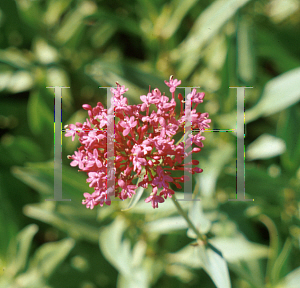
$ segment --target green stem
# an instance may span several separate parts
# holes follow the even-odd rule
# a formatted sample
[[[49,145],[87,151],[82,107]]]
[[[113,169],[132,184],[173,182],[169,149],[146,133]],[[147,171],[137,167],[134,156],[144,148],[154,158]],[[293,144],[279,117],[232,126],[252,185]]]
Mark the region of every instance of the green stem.
[[[269,255],[267,263],[266,274],[265,281],[266,279],[266,285],[270,285],[274,283],[271,283],[272,277],[271,279],[272,270],[272,266],[273,268],[275,262],[278,255],[279,245],[278,232],[276,227],[273,221],[267,216],[263,214],[259,216],[259,221],[260,221],[267,227],[269,234],[270,241],[269,250]]]
[[[179,203],[176,199],[175,195],[172,195],[172,198],[171,198],[177,209],[179,214],[185,219],[190,229],[191,228],[197,236],[197,238],[203,241],[206,246],[207,244],[207,240],[206,236],[201,234],[191,221],[188,216],[186,212],[184,211]]]

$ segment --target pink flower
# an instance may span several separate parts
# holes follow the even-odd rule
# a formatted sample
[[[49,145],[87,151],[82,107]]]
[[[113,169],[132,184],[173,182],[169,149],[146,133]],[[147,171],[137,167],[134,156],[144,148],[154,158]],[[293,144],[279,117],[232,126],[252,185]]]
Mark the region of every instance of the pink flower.
[[[169,184],[166,182],[173,182],[173,178],[170,176],[165,174],[163,169],[159,166],[158,166],[156,171],[158,176],[153,179],[153,184],[158,186],[156,187],[160,188],[163,187],[168,188]]]
[[[135,193],[135,189],[138,187],[135,185],[128,185],[128,183],[131,181],[127,181],[127,183],[124,180],[120,179],[119,178],[118,183],[119,185],[122,189],[120,197],[120,199],[124,199],[123,200],[127,199],[127,197],[131,198],[133,193],[134,195]]]
[[[121,121],[120,124],[123,128],[125,128],[124,132],[123,130],[123,136],[125,136],[129,134],[131,129],[135,127],[136,127],[137,123],[137,121],[135,121],[135,117],[133,116],[132,115],[129,120],[129,117],[125,116],[124,121]]]
[[[167,86],[170,87],[170,92],[173,93],[175,92],[177,85],[178,87],[181,83],[181,80],[177,81],[179,80],[175,79],[173,81],[173,75],[171,75],[168,83],[166,80],[164,81]]]
[[[165,200],[167,197],[172,198],[172,196],[175,192],[172,190],[168,188],[164,188],[160,193],[159,195],[162,196],[164,196]]]
[[[197,104],[202,103],[205,96],[205,93],[203,92],[197,93],[196,89],[194,88],[192,91],[191,95],[191,99],[192,103],[196,103]]]
[[[135,144],[132,150],[133,158],[132,156],[132,161],[134,166],[133,171],[137,171],[139,175],[141,173],[142,165],[145,166],[147,166],[147,161],[144,157],[144,152],[142,150],[140,145]]]
[[[192,143],[193,143],[202,148],[204,146],[202,142],[201,141],[205,140],[205,137],[201,135],[201,132],[200,132],[196,135],[192,135]]]
[[[88,174],[89,178],[85,181],[90,182],[89,187],[100,187],[102,183],[101,183],[104,177],[106,178],[107,177],[103,174],[105,173],[99,172],[89,172]]]
[[[77,151],[73,152],[76,154],[72,156],[67,157],[70,159],[74,159],[73,160],[70,164],[72,167],[77,166],[79,166],[79,169],[83,169],[84,166],[82,160],[83,157],[81,156],[83,155],[81,151],[79,149],[78,153]]]
[[[140,96],[140,98],[143,103],[141,107],[141,111],[145,111],[150,105],[151,98],[152,94],[150,93],[148,93],[147,96],[145,95]]]
[[[68,131],[65,135],[65,137],[73,136],[72,137],[72,141],[74,141],[76,133],[76,125],[72,124],[68,125],[66,125],[66,127],[70,127],[70,129],[65,130]]]
[[[146,204],[147,203],[151,201],[152,207],[155,208],[153,209],[158,208],[158,203],[163,203],[164,201],[164,199],[160,196],[157,195],[157,187],[155,187],[154,186],[153,191],[149,197],[145,199]]]

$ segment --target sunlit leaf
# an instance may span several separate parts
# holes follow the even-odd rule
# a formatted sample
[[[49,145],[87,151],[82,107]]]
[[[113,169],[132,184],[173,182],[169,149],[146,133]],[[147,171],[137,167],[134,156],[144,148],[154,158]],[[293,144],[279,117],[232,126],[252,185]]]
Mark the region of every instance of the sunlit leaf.
[[[183,19],[191,8],[199,1],[197,0],[181,0],[178,4],[175,1],[171,4],[177,4],[169,20],[168,21],[162,29],[160,33],[160,35],[166,39],[170,38],[176,31],[179,27]]]
[[[69,234],[72,238],[77,239],[84,239],[90,242],[94,243],[98,241],[99,233],[99,228],[95,227],[77,219],[74,217],[73,219],[67,216],[64,216],[57,212],[52,211],[51,204],[47,203],[26,205],[23,210],[25,215],[51,225]],[[83,205],[81,209],[86,209]]]
[[[17,93],[30,90],[33,87],[34,81],[32,76],[31,73],[27,72],[28,71],[19,70],[12,74],[6,87],[7,90],[13,93]]]
[[[34,224],[31,224],[23,229],[17,236],[16,246],[17,248],[15,252],[16,253],[15,257],[10,260],[12,261],[10,264],[7,269],[8,269],[8,273],[11,273],[12,277],[18,273],[22,272],[25,268],[27,264],[31,243],[35,234],[36,234],[38,230],[38,226]],[[14,255],[10,255],[11,257]]]
[[[191,31],[179,48],[179,49],[173,52],[174,57],[179,58],[180,62],[178,73],[182,78],[186,78],[193,70],[201,57],[201,53],[198,52],[215,36],[228,20],[236,13],[238,9],[245,5],[250,0],[229,0],[225,2],[223,0],[219,0],[214,2],[200,14],[192,28]]]
[[[203,268],[209,275],[215,284],[217,288],[224,288],[231,287],[229,276],[228,268],[225,260],[220,255],[209,248],[206,249],[205,246],[201,245],[194,246],[188,245],[176,253],[168,254],[167,258],[169,262],[174,263],[179,263],[185,266],[188,266],[192,268]]]
[[[81,31],[84,26],[82,26],[82,22],[85,17],[94,13],[96,9],[96,5],[93,2],[89,1],[84,1],[79,4],[76,8],[68,13],[65,18],[56,35],[56,39],[60,45],[64,44],[67,42],[78,33]]]
[[[300,268],[297,268],[291,272],[286,276],[283,279],[280,284],[275,287],[277,288],[295,288],[299,286],[300,278]]]
[[[247,124],[257,119],[262,116],[268,116],[283,110],[296,103],[300,100],[300,68],[296,68],[281,75],[272,79],[265,85],[263,93],[259,101],[255,106],[250,109],[246,111],[245,120]]]
[[[185,219],[180,216],[173,216],[175,217],[170,217],[157,220],[153,221],[150,222],[145,225],[145,229],[151,233],[168,234],[168,233],[188,228],[187,224],[185,220]]]
[[[247,160],[264,159],[266,159],[274,157],[280,155],[285,152],[286,148],[286,146],[285,142],[281,139],[271,135],[267,134],[263,134],[258,138],[250,144],[248,146],[246,152],[246,156]]]
[[[203,212],[201,203],[200,201],[196,201],[192,203],[191,211],[190,209],[189,213],[189,217],[194,225],[199,231],[202,234],[207,234],[211,227],[211,221],[207,219],[207,218]],[[197,238],[197,236],[191,228],[189,228],[187,232],[188,237],[193,238]]]
[[[201,245],[197,247],[196,248],[199,256],[201,260],[203,269],[206,271],[213,281],[217,288],[230,288],[231,286],[228,268],[225,259],[223,258],[218,254],[209,248],[207,249],[206,250],[204,246]]]
[[[210,241],[215,247],[221,251],[223,256],[227,261],[232,263],[241,261],[245,261],[254,259],[267,258],[269,251],[268,247],[263,245],[250,242],[244,237],[241,235],[237,236],[232,238],[221,237],[210,239]]]
[[[114,220],[112,224],[104,228],[100,234],[99,241],[100,248],[103,254],[108,261],[119,271],[120,275],[118,280],[119,286],[117,287],[126,287],[130,288],[141,287],[145,288],[149,286],[148,281],[149,276],[146,272],[141,263],[143,257],[138,260],[136,259],[138,250],[140,250],[141,256],[143,256],[145,251],[145,247],[135,247],[132,253],[131,251],[129,239],[122,240],[122,236],[125,230],[128,226],[125,221],[123,217],[119,216]]]
[[[27,69],[31,68],[32,63],[30,61],[24,54],[20,51],[16,49],[10,48],[11,49],[1,50],[0,51],[0,62],[5,63],[9,65],[14,68],[21,69]]]

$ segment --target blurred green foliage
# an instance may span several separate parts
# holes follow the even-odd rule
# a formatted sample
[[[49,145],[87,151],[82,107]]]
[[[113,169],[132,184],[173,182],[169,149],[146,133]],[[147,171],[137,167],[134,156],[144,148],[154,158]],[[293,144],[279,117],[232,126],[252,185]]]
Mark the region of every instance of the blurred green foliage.
[[[300,281],[300,131],[300,5],[298,0],[172,0],[101,1],[96,0],[1,0],[0,5],[0,164],[0,186],[1,198],[0,221],[0,287],[74,287],[83,288],[106,287],[236,287],[243,288],[254,287],[297,288]],[[196,156],[205,172],[193,178],[194,194],[201,198],[201,202],[181,202],[193,223],[225,257],[194,242],[195,236],[169,199],[155,210],[141,199],[127,210],[129,202],[113,202],[111,206],[88,210],[80,203],[84,192],[90,192],[85,176],[69,166],[67,155],[72,154],[79,144],[63,137],[63,198],[71,198],[72,202],[45,202],[53,193],[53,89],[45,89],[49,86],[69,86],[63,92],[62,117],[63,125],[85,121],[87,114],[80,106],[86,103],[93,105],[100,101],[106,105],[106,94],[98,86],[113,86],[116,81],[128,88],[129,105],[140,103],[139,96],[156,87],[169,94],[164,82],[171,74],[182,81],[182,86],[200,86],[207,96],[198,111],[210,113],[213,129],[233,129],[236,125],[236,91],[229,86],[252,86],[245,92],[246,122],[246,182],[245,186],[246,196],[255,202],[229,202],[235,195],[235,153],[236,137],[230,133],[206,133],[205,148]],[[176,196],[183,198],[182,189]]]

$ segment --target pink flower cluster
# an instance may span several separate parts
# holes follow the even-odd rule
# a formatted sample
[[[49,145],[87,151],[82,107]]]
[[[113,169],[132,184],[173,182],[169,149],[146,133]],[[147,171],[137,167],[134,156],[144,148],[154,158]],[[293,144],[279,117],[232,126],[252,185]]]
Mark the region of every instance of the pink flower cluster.
[[[87,181],[94,190],[93,194],[83,193],[85,199],[81,202],[88,208],[93,209],[95,205],[111,204],[110,196],[114,195],[123,200],[132,197],[138,187],[146,188],[152,185],[152,192],[145,202],[151,202],[153,208],[158,208],[158,203],[163,203],[167,196],[171,198],[174,192],[170,187],[171,182],[178,188],[182,188],[179,183],[187,182],[189,177],[171,177],[171,171],[178,170],[182,171],[186,170],[192,174],[204,171],[197,167],[191,167],[199,164],[198,160],[194,160],[187,164],[183,164],[184,158],[193,153],[199,153],[203,145],[202,141],[206,139],[201,135],[201,131],[209,127],[210,119],[208,113],[196,113],[196,106],[203,101],[205,93],[197,93],[196,88],[187,96],[191,98],[192,105],[190,117],[192,129],[200,130],[197,135],[189,134],[190,138],[186,145],[194,144],[199,147],[193,147],[188,155],[184,150],[184,141],[174,145],[173,136],[184,131],[185,119],[182,94],[178,94],[181,106],[180,116],[176,119],[175,110],[176,105],[175,98],[176,87],[182,83],[171,76],[169,82],[165,82],[173,96],[171,100],[156,88],[147,94],[140,96],[142,104],[134,105],[128,105],[128,100],[122,95],[129,89],[117,84],[117,89],[111,88],[115,119],[108,117],[108,112],[99,101],[94,108],[84,103],[83,108],[88,111],[89,117],[86,122],[67,125],[66,137],[71,137],[73,141],[76,133],[79,137],[79,141],[83,145],[68,158],[73,160],[70,165],[79,167],[80,171],[86,172],[88,176]],[[108,175],[107,169],[108,165],[108,141],[114,150],[114,171]],[[110,121],[114,121],[114,134],[107,140],[107,129]],[[108,178],[115,177],[116,181],[114,191],[107,186]],[[149,113],[150,104],[155,104],[157,110]],[[138,176],[141,182],[132,184]],[[162,189],[158,195],[158,187]]]

